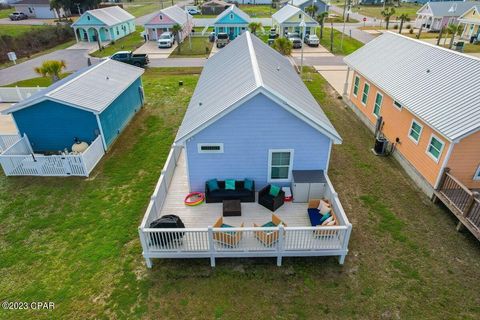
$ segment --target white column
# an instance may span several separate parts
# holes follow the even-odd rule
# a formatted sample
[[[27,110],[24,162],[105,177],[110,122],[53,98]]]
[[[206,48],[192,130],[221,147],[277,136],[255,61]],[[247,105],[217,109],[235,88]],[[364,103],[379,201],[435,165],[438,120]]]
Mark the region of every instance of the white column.
[[[74,28],[74,31],[77,44],[79,42],[77,32],[77,28]]]
[[[91,42],[90,39],[89,29],[90,30],[89,28],[85,30],[86,32],[87,38],[87,42]]]
[[[345,97],[348,93],[348,84],[350,76],[350,67],[347,68],[347,73],[344,85],[343,94]]]

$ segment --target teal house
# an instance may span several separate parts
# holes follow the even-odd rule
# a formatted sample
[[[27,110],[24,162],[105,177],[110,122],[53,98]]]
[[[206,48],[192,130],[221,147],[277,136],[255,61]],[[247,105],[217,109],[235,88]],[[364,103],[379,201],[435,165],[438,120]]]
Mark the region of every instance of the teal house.
[[[99,40],[102,42],[108,42],[115,41],[135,31],[135,17],[118,6],[108,7],[86,11],[77,21],[72,24],[77,42],[83,41],[88,42],[96,42]]]
[[[218,15],[214,23],[214,30],[216,34],[221,33],[227,33],[231,41],[243,33],[248,30],[248,25],[251,21],[249,16],[244,12],[234,5],[233,5]]]
[[[108,149],[144,103],[144,97],[141,76],[145,70],[120,62],[108,59],[96,65],[85,68],[57,82],[51,86],[34,94],[28,98],[3,111],[2,114],[11,114],[17,127],[18,135],[22,137],[27,136],[30,144],[29,148],[36,154],[58,154],[59,150],[70,152],[75,141],[82,141],[90,144],[100,136],[104,151]]]

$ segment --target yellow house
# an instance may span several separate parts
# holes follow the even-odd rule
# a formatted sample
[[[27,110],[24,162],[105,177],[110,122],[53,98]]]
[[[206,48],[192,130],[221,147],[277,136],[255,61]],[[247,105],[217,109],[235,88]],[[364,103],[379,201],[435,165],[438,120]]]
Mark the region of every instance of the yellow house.
[[[461,36],[464,39],[470,40],[473,36],[474,37],[480,38],[480,6],[474,6],[459,17],[458,21],[465,25],[464,29]]]
[[[272,15],[273,28],[275,28],[280,36],[285,36],[289,32],[297,32],[303,38],[303,33],[308,34],[316,34],[316,28],[320,25],[315,20],[299,8],[289,4],[287,4],[281,9]],[[305,26],[302,26],[302,20],[305,24]]]
[[[480,59],[393,33],[387,32],[343,59],[349,67],[349,72],[353,70],[353,81],[350,92],[345,92],[345,97],[350,106],[370,128],[377,128],[377,137],[385,138],[389,142],[387,152],[395,156],[407,172],[424,192],[431,196],[440,187],[445,168],[449,168],[452,175],[467,188],[473,189],[480,188],[480,94],[478,94],[478,79],[480,79]]]

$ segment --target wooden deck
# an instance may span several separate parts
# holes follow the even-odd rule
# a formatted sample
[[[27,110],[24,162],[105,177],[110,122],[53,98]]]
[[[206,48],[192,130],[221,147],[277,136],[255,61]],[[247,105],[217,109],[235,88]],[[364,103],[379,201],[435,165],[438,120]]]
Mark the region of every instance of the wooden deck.
[[[189,193],[184,152],[182,151],[178,160],[171,184],[169,186],[167,195],[159,216],[170,214],[174,214],[180,217],[186,228],[205,228],[213,225],[222,215],[222,203],[205,203],[198,206],[191,207],[184,205],[184,198]],[[234,226],[240,226],[243,222],[245,227],[253,227],[253,222],[260,226],[271,220],[271,211],[255,202],[255,203],[241,203],[242,215],[239,217],[224,217],[224,223]],[[307,211],[307,203],[298,203],[286,202],[283,206],[276,210],[275,214],[290,227],[300,227],[311,226]]]

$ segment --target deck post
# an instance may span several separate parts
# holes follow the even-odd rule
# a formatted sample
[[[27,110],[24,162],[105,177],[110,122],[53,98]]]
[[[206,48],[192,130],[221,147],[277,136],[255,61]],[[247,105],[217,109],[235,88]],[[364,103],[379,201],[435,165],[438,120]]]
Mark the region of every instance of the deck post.
[[[215,250],[213,236],[213,230],[212,226],[209,226],[208,229],[208,238],[210,255],[210,259],[211,267],[215,267]]]
[[[342,251],[345,253],[339,256],[339,264],[342,265],[344,264],[345,258],[347,254],[348,250],[349,239],[351,234],[352,226],[351,224],[348,224],[347,228],[345,231],[345,233],[342,246]]]
[[[279,240],[277,246],[278,255],[277,258],[277,265],[278,267],[282,266],[282,258],[284,250],[284,242],[285,230],[283,225],[281,223],[279,226]]]
[[[145,258],[145,260],[147,268],[151,269],[153,265],[152,260],[151,258]]]
[[[149,252],[148,251],[147,238],[146,240],[145,235],[142,229],[142,227],[139,227],[138,229],[141,245],[143,250],[143,254],[145,259],[147,268],[152,268],[152,262],[151,258],[149,258],[145,257],[145,253]]]

